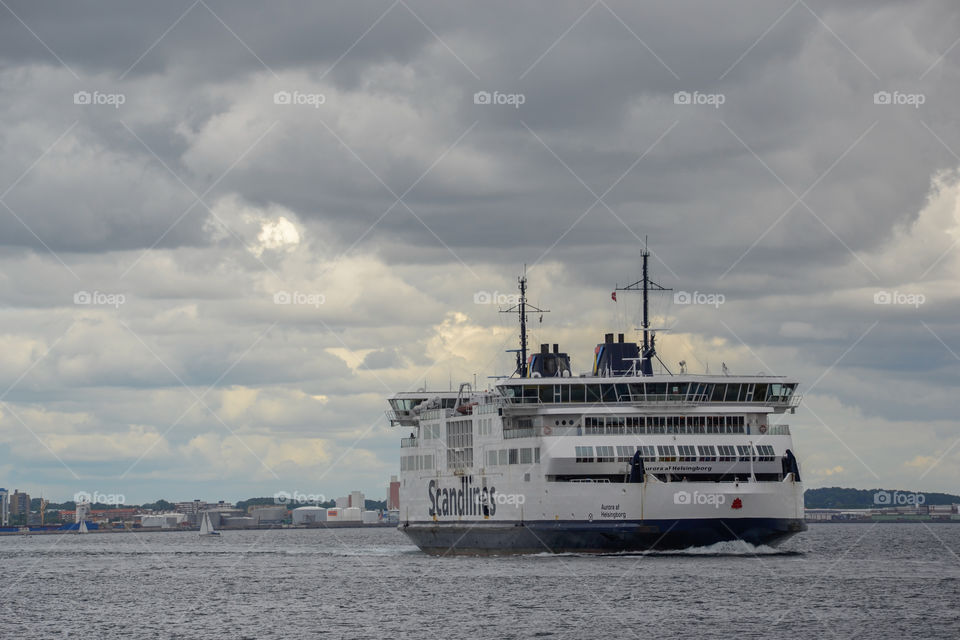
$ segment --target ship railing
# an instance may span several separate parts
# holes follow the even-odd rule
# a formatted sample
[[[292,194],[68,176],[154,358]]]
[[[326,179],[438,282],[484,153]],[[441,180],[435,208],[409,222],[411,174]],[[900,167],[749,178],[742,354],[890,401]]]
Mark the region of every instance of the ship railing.
[[[505,428],[503,431],[503,438],[508,439],[530,437],[535,436],[535,429],[532,427],[523,427],[521,428],[513,428],[509,429]]]
[[[539,397],[514,397],[504,398],[504,405],[508,407],[513,406],[528,406],[545,407],[559,404],[585,406],[622,405],[627,404],[651,406],[668,406],[672,407],[687,406],[720,405],[767,406],[794,408],[800,405],[802,394],[794,394],[790,396],[781,396],[764,400],[715,401],[706,398],[698,399],[665,395],[629,396],[620,396],[616,399],[580,401],[546,402],[541,401]]]
[[[765,433],[761,428],[753,426],[716,426],[684,425],[682,426],[597,426],[571,427],[562,432],[554,431],[557,435],[584,435],[588,436],[601,435],[633,435],[646,436],[669,435],[706,435],[710,436],[729,435],[790,435],[789,425],[771,425]]]
[[[414,437],[401,438],[401,448],[418,447],[418,438]]]

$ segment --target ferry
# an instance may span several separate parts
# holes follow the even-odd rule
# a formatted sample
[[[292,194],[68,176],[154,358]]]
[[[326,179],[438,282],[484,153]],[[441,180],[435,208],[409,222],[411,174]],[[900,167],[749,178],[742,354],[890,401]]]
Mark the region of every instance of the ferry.
[[[527,276],[519,278],[520,302],[506,312],[517,313],[521,327],[516,371],[482,391],[465,382],[457,391],[400,392],[389,398],[391,424],[410,434],[400,440],[400,529],[423,551],[435,555],[535,553],[614,553],[680,549],[730,541],[774,546],[805,529],[803,487],[789,427],[779,421],[782,414],[795,412],[800,400],[795,379],[770,375],[731,375],[725,365],[721,375],[687,373],[683,362],[675,374],[658,358],[648,315],[648,292],[668,290],[648,279],[648,250],[642,250],[642,280],[616,291],[637,291],[643,294],[642,344],[608,332],[595,348],[591,372],[574,374],[569,356],[555,343],[528,354],[527,314],[541,311],[526,301]]]

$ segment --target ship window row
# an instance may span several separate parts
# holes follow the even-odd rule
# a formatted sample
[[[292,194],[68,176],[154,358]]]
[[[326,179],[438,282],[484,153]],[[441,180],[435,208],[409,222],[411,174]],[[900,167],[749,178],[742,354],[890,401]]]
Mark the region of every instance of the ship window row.
[[[514,465],[515,464],[523,464],[527,465],[540,463],[540,447],[535,448],[529,448],[490,450],[487,451],[487,467]]]
[[[446,449],[448,469],[461,469],[473,466],[473,428],[472,419],[447,421],[447,444]]]
[[[584,434],[589,435],[611,434],[615,435],[634,434],[638,435],[659,434],[719,434],[723,433],[740,434],[746,433],[745,416],[679,415],[671,416],[584,416]]]
[[[492,434],[493,428],[493,418],[483,418],[478,421],[478,435],[484,436],[484,435],[488,436]]]
[[[406,413],[411,411],[416,407],[428,400],[428,398],[393,398],[388,401],[391,407],[394,411]],[[439,409],[451,409],[455,407],[456,403],[456,398],[443,398],[437,403]]]
[[[597,446],[575,446],[575,462],[580,463],[607,462],[630,462],[636,452],[640,452],[640,458],[645,462],[749,462],[752,456],[754,462],[773,462],[776,458],[772,445],[756,445],[755,449],[748,445],[621,445],[614,447],[603,445]]]
[[[419,455],[401,456],[401,471],[434,470],[434,454],[428,454],[426,455]]]
[[[498,388],[511,402],[525,404],[583,403],[656,402],[733,402],[782,404],[790,401],[796,389],[796,383],[704,383],[692,382],[670,383],[620,383],[582,384],[572,383],[511,385]]]

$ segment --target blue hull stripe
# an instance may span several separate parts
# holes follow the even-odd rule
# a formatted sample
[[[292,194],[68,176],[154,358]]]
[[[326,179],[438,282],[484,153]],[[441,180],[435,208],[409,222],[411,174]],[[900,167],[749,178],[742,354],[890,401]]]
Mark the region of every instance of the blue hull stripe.
[[[626,521],[538,521],[521,523],[481,522],[435,523],[431,522],[402,524],[398,528],[425,552],[443,554],[480,554],[566,552],[601,553],[680,549],[714,544],[718,542],[741,540],[756,545],[776,545],[806,528],[803,519],[771,518],[711,518],[703,519]]]

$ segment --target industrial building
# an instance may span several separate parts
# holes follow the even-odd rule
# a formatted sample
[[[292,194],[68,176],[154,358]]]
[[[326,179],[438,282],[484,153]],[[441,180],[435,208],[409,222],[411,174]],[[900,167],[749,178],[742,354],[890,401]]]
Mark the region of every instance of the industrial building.
[[[387,495],[386,506],[388,511],[399,510],[400,508],[400,483],[398,480],[397,476],[391,476],[390,482],[387,488]]]
[[[186,521],[186,515],[179,513],[168,513],[164,514],[146,514],[141,517],[141,526],[147,528],[162,528],[164,529],[179,528],[181,522]]]
[[[0,488],[0,526],[9,526],[9,492],[4,488]]]
[[[22,493],[15,489],[14,493],[10,497],[10,515],[19,516],[29,514],[30,510],[30,505],[31,499],[29,495],[30,494]]]
[[[254,525],[267,524],[279,524],[286,518],[287,511],[285,506],[263,505],[255,505],[248,508],[249,517],[252,518]]]

